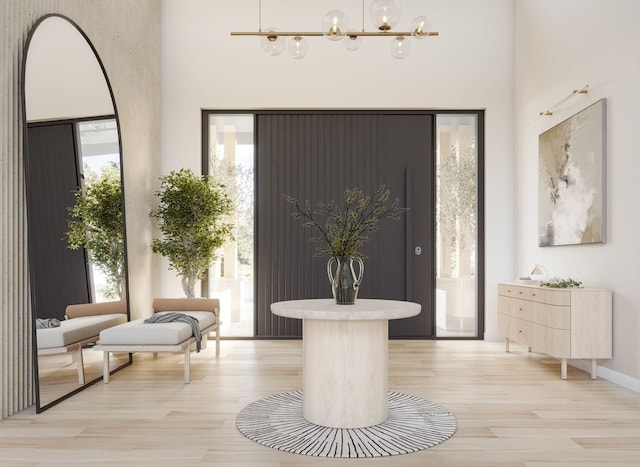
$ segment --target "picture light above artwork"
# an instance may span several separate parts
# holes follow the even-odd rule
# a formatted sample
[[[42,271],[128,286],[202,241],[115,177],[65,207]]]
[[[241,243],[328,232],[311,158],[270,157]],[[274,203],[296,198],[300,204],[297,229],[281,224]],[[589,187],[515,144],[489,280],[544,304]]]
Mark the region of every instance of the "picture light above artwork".
[[[538,118],[546,116],[553,116],[553,110],[558,107],[573,96],[582,94],[583,95],[588,94],[588,89],[589,85],[588,84],[583,87],[579,89],[573,89],[571,93],[567,96],[552,106],[547,108],[547,110],[539,112],[539,116]]]

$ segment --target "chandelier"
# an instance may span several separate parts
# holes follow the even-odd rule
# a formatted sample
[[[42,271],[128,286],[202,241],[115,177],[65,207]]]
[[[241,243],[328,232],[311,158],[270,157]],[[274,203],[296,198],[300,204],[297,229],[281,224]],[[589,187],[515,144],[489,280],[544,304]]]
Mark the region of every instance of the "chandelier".
[[[308,47],[305,37],[324,37],[332,41],[342,41],[346,50],[355,51],[361,47],[362,37],[385,37],[390,39],[390,54],[397,59],[403,59],[409,54],[411,46],[409,38],[420,39],[429,36],[439,36],[438,32],[431,31],[425,16],[419,16],[413,19],[408,31],[393,31],[400,17],[400,4],[398,0],[375,0],[370,4],[369,13],[371,21],[377,31],[365,31],[364,21],[365,13],[365,2],[362,0],[362,29],[358,30],[349,27],[349,21],[346,14],[339,10],[333,10],[326,13],[322,19],[322,27],[320,32],[290,32],[280,31],[275,28],[262,29],[262,6],[259,0],[259,26],[258,31],[250,32],[231,32],[231,36],[260,36],[263,52],[273,56],[280,55],[286,47],[293,58],[300,59],[307,55]]]

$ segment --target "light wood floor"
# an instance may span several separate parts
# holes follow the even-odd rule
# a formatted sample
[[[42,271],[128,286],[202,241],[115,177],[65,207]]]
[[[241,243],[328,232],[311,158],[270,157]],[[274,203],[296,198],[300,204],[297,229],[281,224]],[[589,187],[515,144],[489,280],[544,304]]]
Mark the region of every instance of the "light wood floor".
[[[99,383],[38,416],[30,409],[0,423],[0,466],[97,465],[133,465],[178,466],[195,464],[220,466],[267,467],[308,465],[373,466],[593,466],[640,465],[640,395],[603,380],[592,381],[584,371],[569,367],[569,380],[561,381],[558,361],[514,345],[510,354],[504,352],[503,344],[478,341],[391,341],[390,346],[390,389],[410,393],[436,402],[452,411],[457,417],[458,431],[451,439],[436,447],[413,454],[365,460],[335,460],[306,457],[270,449],[245,438],[235,427],[235,416],[241,408],[260,397],[301,387],[301,341],[222,341],[222,356],[216,360],[213,346],[192,357],[191,384],[184,384],[180,355],[136,355],[134,364],[113,376],[109,385]]]

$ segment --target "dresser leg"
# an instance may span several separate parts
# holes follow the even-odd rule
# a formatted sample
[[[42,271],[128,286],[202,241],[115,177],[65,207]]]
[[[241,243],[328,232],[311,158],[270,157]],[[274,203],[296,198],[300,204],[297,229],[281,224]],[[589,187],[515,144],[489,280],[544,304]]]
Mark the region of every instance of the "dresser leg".
[[[564,358],[562,359],[561,360],[561,379],[566,380],[567,378],[567,360],[568,359]]]
[[[509,352],[509,338],[505,338],[505,352]]]
[[[591,379],[597,379],[597,363],[596,359],[592,359],[591,362]]]

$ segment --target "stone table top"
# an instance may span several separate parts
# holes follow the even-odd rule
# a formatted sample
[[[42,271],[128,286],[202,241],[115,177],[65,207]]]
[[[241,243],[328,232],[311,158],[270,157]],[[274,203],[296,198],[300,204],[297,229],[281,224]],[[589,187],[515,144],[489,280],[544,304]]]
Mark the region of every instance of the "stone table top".
[[[355,304],[347,305],[337,305],[334,299],[307,299],[276,302],[271,304],[271,312],[278,316],[300,319],[333,320],[385,320],[406,318],[418,315],[421,310],[421,305],[413,302],[373,299],[357,299]]]

